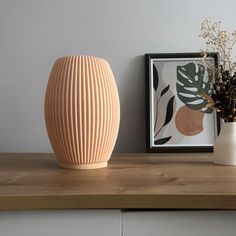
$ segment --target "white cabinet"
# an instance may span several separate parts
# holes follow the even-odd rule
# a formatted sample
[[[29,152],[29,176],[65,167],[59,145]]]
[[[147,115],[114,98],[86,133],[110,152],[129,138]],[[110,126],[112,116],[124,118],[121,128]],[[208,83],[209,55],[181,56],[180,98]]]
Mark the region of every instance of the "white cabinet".
[[[0,236],[68,236],[72,235],[77,236],[121,236],[121,229],[120,224],[121,214],[120,210],[68,210],[48,211],[16,211],[0,212]]]
[[[236,236],[236,211],[156,211],[133,211],[107,210],[57,210],[49,211],[45,210],[43,211],[14,211],[0,212],[0,236],[68,236],[72,235],[79,236],[173,236]]]
[[[129,211],[123,213],[123,236],[189,236],[236,236],[236,211]]]

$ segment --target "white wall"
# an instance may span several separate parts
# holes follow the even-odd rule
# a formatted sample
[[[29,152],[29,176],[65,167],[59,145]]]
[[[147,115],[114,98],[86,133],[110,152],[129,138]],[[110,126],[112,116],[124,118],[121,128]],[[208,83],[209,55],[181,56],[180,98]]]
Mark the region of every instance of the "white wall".
[[[225,1],[205,0],[192,1],[188,0],[73,0],[0,0],[0,152],[50,152],[51,148],[48,141],[44,122],[43,109],[44,94],[51,67],[56,58],[64,55],[75,54],[85,54],[99,56],[108,60],[115,75],[119,91],[121,103],[121,120],[120,131],[115,151],[124,152],[137,152],[145,150],[145,112],[144,89],[144,64],[143,55],[147,52],[192,52],[204,47],[204,43],[198,36],[200,32],[200,23],[207,16],[211,16],[216,20],[222,20],[227,29],[236,29],[236,1],[232,0]]]

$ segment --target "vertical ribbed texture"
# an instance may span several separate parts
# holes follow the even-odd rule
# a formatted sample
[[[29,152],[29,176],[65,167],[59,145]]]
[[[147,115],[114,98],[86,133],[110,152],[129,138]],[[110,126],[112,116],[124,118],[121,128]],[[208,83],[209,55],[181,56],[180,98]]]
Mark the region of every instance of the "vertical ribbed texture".
[[[96,168],[96,164],[102,163],[106,163],[110,157],[115,144],[118,132],[120,117],[120,107],[118,93],[113,74],[108,63],[104,60],[99,58],[86,56],[68,56],[57,60],[54,65],[51,72],[47,87],[45,99],[45,118],[48,135],[53,148],[62,166],[70,168],[89,168],[90,165]]]

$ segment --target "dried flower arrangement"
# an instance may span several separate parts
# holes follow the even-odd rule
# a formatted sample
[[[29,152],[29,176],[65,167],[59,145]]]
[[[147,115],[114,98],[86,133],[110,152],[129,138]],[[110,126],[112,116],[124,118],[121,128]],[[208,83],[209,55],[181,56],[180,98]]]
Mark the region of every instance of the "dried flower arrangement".
[[[228,33],[221,29],[221,22],[213,22],[210,18],[206,18],[201,25],[201,33],[200,37],[204,39],[206,43],[206,50],[202,51],[203,55],[203,62],[207,55],[208,52],[219,52],[219,68],[215,68],[215,75],[214,90],[212,95],[212,99],[208,101],[216,108],[219,115],[226,122],[236,122],[236,63],[232,59],[232,51],[234,46],[236,42],[236,30],[232,33]]]

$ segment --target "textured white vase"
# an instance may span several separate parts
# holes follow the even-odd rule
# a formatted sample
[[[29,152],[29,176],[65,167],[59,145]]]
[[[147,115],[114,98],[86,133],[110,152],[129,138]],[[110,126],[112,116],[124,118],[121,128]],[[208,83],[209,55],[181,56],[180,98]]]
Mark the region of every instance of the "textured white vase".
[[[214,163],[218,164],[229,165],[236,165],[236,122],[230,122],[226,123],[221,124],[221,130],[219,136],[216,138],[214,148]]]

